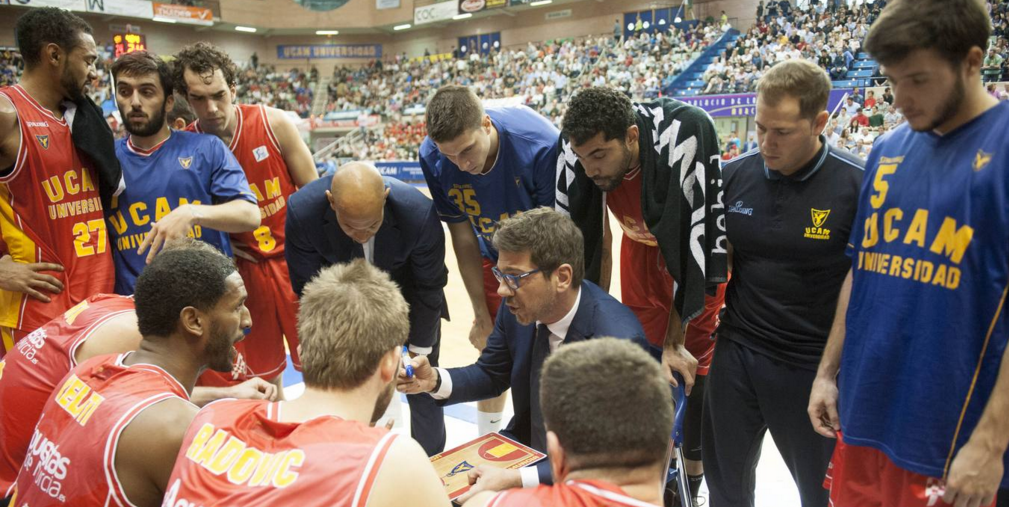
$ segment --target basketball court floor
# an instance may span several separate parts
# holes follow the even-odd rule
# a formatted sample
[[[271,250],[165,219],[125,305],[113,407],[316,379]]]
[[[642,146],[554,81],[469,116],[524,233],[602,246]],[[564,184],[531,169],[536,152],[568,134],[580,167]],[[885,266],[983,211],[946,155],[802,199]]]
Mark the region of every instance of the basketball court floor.
[[[458,269],[447,226],[445,227],[446,245],[446,265],[449,270],[448,284],[445,291],[453,320],[442,322],[441,367],[454,367],[470,365],[476,361],[479,352],[468,342],[468,335],[473,318],[473,312]],[[764,441],[760,463],[757,470],[756,491],[756,507],[800,507],[799,497],[793,481],[768,432]],[[476,403],[467,403],[446,407],[447,450],[478,437],[476,421]],[[610,293],[620,299],[619,257],[622,232],[617,221],[611,217],[610,226],[614,236],[614,268]],[[284,374],[285,396],[289,399],[297,398],[303,390],[302,377],[290,364]],[[409,409],[404,394],[398,396],[400,412],[395,423],[394,431],[409,434]],[[512,415],[510,399],[505,410],[504,422],[509,421]],[[386,416],[396,413],[396,407],[391,407]],[[427,186],[419,186],[424,193],[428,194]],[[706,487],[702,487],[702,497],[707,495]],[[378,424],[384,424],[388,420],[384,418]]]

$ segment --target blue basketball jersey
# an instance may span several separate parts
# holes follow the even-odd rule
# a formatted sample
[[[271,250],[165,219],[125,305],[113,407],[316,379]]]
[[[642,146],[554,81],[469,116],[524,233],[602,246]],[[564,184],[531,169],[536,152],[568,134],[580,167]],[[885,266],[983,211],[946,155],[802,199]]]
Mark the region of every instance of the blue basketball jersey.
[[[554,207],[555,197],[555,180],[559,132],[550,122],[528,107],[519,106],[485,109],[498,133],[499,147],[497,159],[490,171],[482,175],[475,175],[464,172],[440,153],[431,138],[425,138],[420,151],[420,163],[438,214],[443,221],[450,223],[470,221],[480,242],[481,253],[486,258],[496,262],[497,254],[490,241],[499,221],[523,211],[542,206]]]
[[[215,136],[173,130],[163,143],[149,150],[143,150],[132,145],[127,137],[116,142],[116,153],[122,167],[126,188],[115,200],[108,219],[116,273],[115,291],[119,294],[132,295],[136,279],[145,265],[147,252],[138,256],[137,250],[151,229],[152,223],[158,221],[182,204],[219,204],[238,198],[257,203],[241,167],[229,149]],[[190,228],[189,235],[213,245],[229,256],[232,252],[228,234],[201,226]]]
[[[956,453],[970,438],[993,391],[1008,338],[1004,305],[1009,277],[1009,127],[1009,103],[1004,102],[942,137],[932,132],[914,132],[905,124],[879,140],[869,156],[849,248],[853,263],[853,280],[839,380],[839,406],[845,442],[879,449],[901,468],[930,477],[944,477]],[[1003,478],[1002,487],[1009,486],[1009,474]]]

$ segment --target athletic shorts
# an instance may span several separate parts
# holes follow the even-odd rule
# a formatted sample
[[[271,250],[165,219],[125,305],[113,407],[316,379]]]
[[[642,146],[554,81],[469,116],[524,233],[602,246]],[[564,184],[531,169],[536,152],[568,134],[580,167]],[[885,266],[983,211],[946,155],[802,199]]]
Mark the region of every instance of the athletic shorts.
[[[234,370],[229,375],[208,370],[201,376],[199,386],[228,386],[243,382],[255,376],[268,380],[282,374],[287,364],[286,360],[285,339],[294,367],[301,372],[301,365],[297,353],[298,342],[297,327],[298,299],[291,286],[286,260],[280,257],[261,261],[257,263],[237,258],[236,263],[248,293],[246,304],[252,318],[252,326],[248,335],[235,346],[239,353]]]
[[[631,309],[643,326],[647,339],[653,346],[661,348],[665,338],[673,297],[674,281],[667,269],[659,248],[643,244],[624,236],[621,244],[620,268],[622,303]],[[725,284],[720,284],[715,296],[705,296],[705,308],[702,314],[690,321],[685,335],[685,347],[698,361],[697,375],[706,375],[711,363],[715,344],[713,335],[718,323],[718,317],[725,299]]]
[[[882,452],[874,448],[861,446],[847,446],[839,435],[823,486],[829,490],[830,507],[928,507],[949,505],[942,501],[945,485],[942,479],[930,477],[911,472],[897,466]]]
[[[19,329],[0,326],[0,360],[6,355],[6,353],[14,349],[15,344],[30,333]]]

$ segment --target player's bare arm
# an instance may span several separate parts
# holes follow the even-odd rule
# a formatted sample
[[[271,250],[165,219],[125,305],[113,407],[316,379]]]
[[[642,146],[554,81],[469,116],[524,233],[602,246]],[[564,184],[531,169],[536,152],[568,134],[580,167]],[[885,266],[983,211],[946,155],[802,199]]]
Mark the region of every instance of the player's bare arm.
[[[965,445],[958,451],[951,464],[947,478],[944,501],[953,505],[990,505],[994,500],[1004,474],[1003,457],[1009,444],[1009,403],[1009,349],[1003,355],[995,386],[979,422]]]
[[[21,134],[16,111],[12,103],[5,97],[0,97],[0,173],[5,173],[12,168],[16,160],[17,154],[20,147],[20,140]]]
[[[52,299],[46,294],[58,294],[64,289],[63,283],[44,271],[63,271],[63,267],[53,263],[27,263],[17,262],[4,251],[0,257],[0,289],[8,291],[24,293],[35,299],[48,303]],[[21,133],[15,108],[6,98],[0,98],[0,174],[5,174],[14,166],[20,146]]]
[[[235,233],[251,231],[259,227],[261,221],[259,208],[256,204],[242,199],[236,199],[225,203],[213,205],[205,205],[185,204],[173,210],[160,221],[153,224],[150,232],[138,249],[138,254],[142,254],[150,249],[147,259],[148,264],[160,250],[166,241],[183,237],[195,226],[211,228],[222,232]]]
[[[90,336],[79,346],[74,355],[76,362],[80,364],[99,355],[118,354],[137,350],[142,339],[138,326],[136,312],[130,311],[107,320],[91,332]]]
[[[698,362],[686,348],[684,344],[686,330],[674,303],[670,308],[669,319],[664,340],[661,360],[663,372],[667,380],[674,386],[679,385],[672,373],[679,373],[683,378],[687,395],[691,392],[695,379]]]
[[[200,407],[217,400],[227,398],[277,401],[280,397],[281,389],[274,383],[258,377],[254,377],[239,384],[228,387],[195,387],[191,396],[191,402]]]
[[[280,145],[283,158],[292,179],[297,187],[301,188],[318,178],[318,172],[308,147],[301,138],[294,123],[289,119],[285,113],[278,109],[267,107],[266,111],[268,119]]]
[[[143,411],[126,427],[119,439],[114,462],[116,472],[128,499],[138,507],[160,507],[177,456],[179,452],[187,429],[198,411],[197,407],[186,401],[174,397],[154,405]]]
[[[839,295],[837,307],[831,329],[810,395],[808,413],[812,424],[817,433],[829,438],[836,438],[840,425],[837,408],[838,390],[836,377],[839,370],[846,329],[845,321],[852,285],[852,274],[849,270],[842,285]]]
[[[469,340],[477,350],[482,350],[486,345],[487,338],[493,329],[493,323],[486,305],[486,297],[484,293],[482,259],[478,239],[469,221],[455,223],[448,223],[453,249],[457,259],[460,273],[462,278],[473,309],[475,318],[469,334]]]
[[[509,489],[518,488],[522,487],[522,479],[521,472],[517,469],[505,469],[488,465],[481,465],[468,472],[467,477],[471,487],[466,493],[458,498],[458,502],[468,504],[469,501],[479,495],[491,492],[495,493]]]
[[[439,478],[423,450],[417,442],[407,437],[399,437],[394,440],[375,479],[372,492],[367,504],[368,507],[397,507],[407,505],[422,507],[434,507],[451,505]]]

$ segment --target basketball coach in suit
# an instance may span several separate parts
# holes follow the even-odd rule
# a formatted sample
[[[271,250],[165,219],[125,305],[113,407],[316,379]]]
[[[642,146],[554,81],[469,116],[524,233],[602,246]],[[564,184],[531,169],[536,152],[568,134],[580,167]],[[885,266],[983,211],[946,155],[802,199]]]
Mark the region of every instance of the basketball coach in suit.
[[[437,364],[440,345],[440,319],[449,317],[443,289],[447,282],[444,232],[431,200],[409,185],[390,178],[383,178],[372,165],[352,161],[339,168],[334,175],[318,179],[299,190],[289,200],[286,227],[286,255],[293,290],[300,296],[306,283],[325,267],[363,257],[371,264],[389,273],[409,305],[410,334],[407,342],[411,355],[426,356],[431,364]],[[445,443],[444,413],[439,403],[426,394],[407,396],[411,411],[411,435],[431,455],[442,451]]]
[[[502,434],[541,451],[546,451],[546,436],[539,400],[539,374],[546,357],[560,345],[601,337],[613,337],[631,340],[647,351],[648,346],[642,326],[631,311],[592,282],[584,280],[583,237],[569,217],[542,206],[499,222],[492,242],[499,252],[497,266],[493,269],[503,301],[487,345],[475,364],[460,368],[432,368],[424,358],[413,359],[414,376],[409,379],[401,369],[398,384],[400,391],[408,393],[430,392],[434,398],[452,404],[492,398],[511,388],[515,415]],[[520,470],[503,470],[480,466],[472,473],[480,478],[465,498],[484,489],[500,490],[512,487],[531,487],[541,483],[552,483],[549,461],[543,460],[539,465]]]

